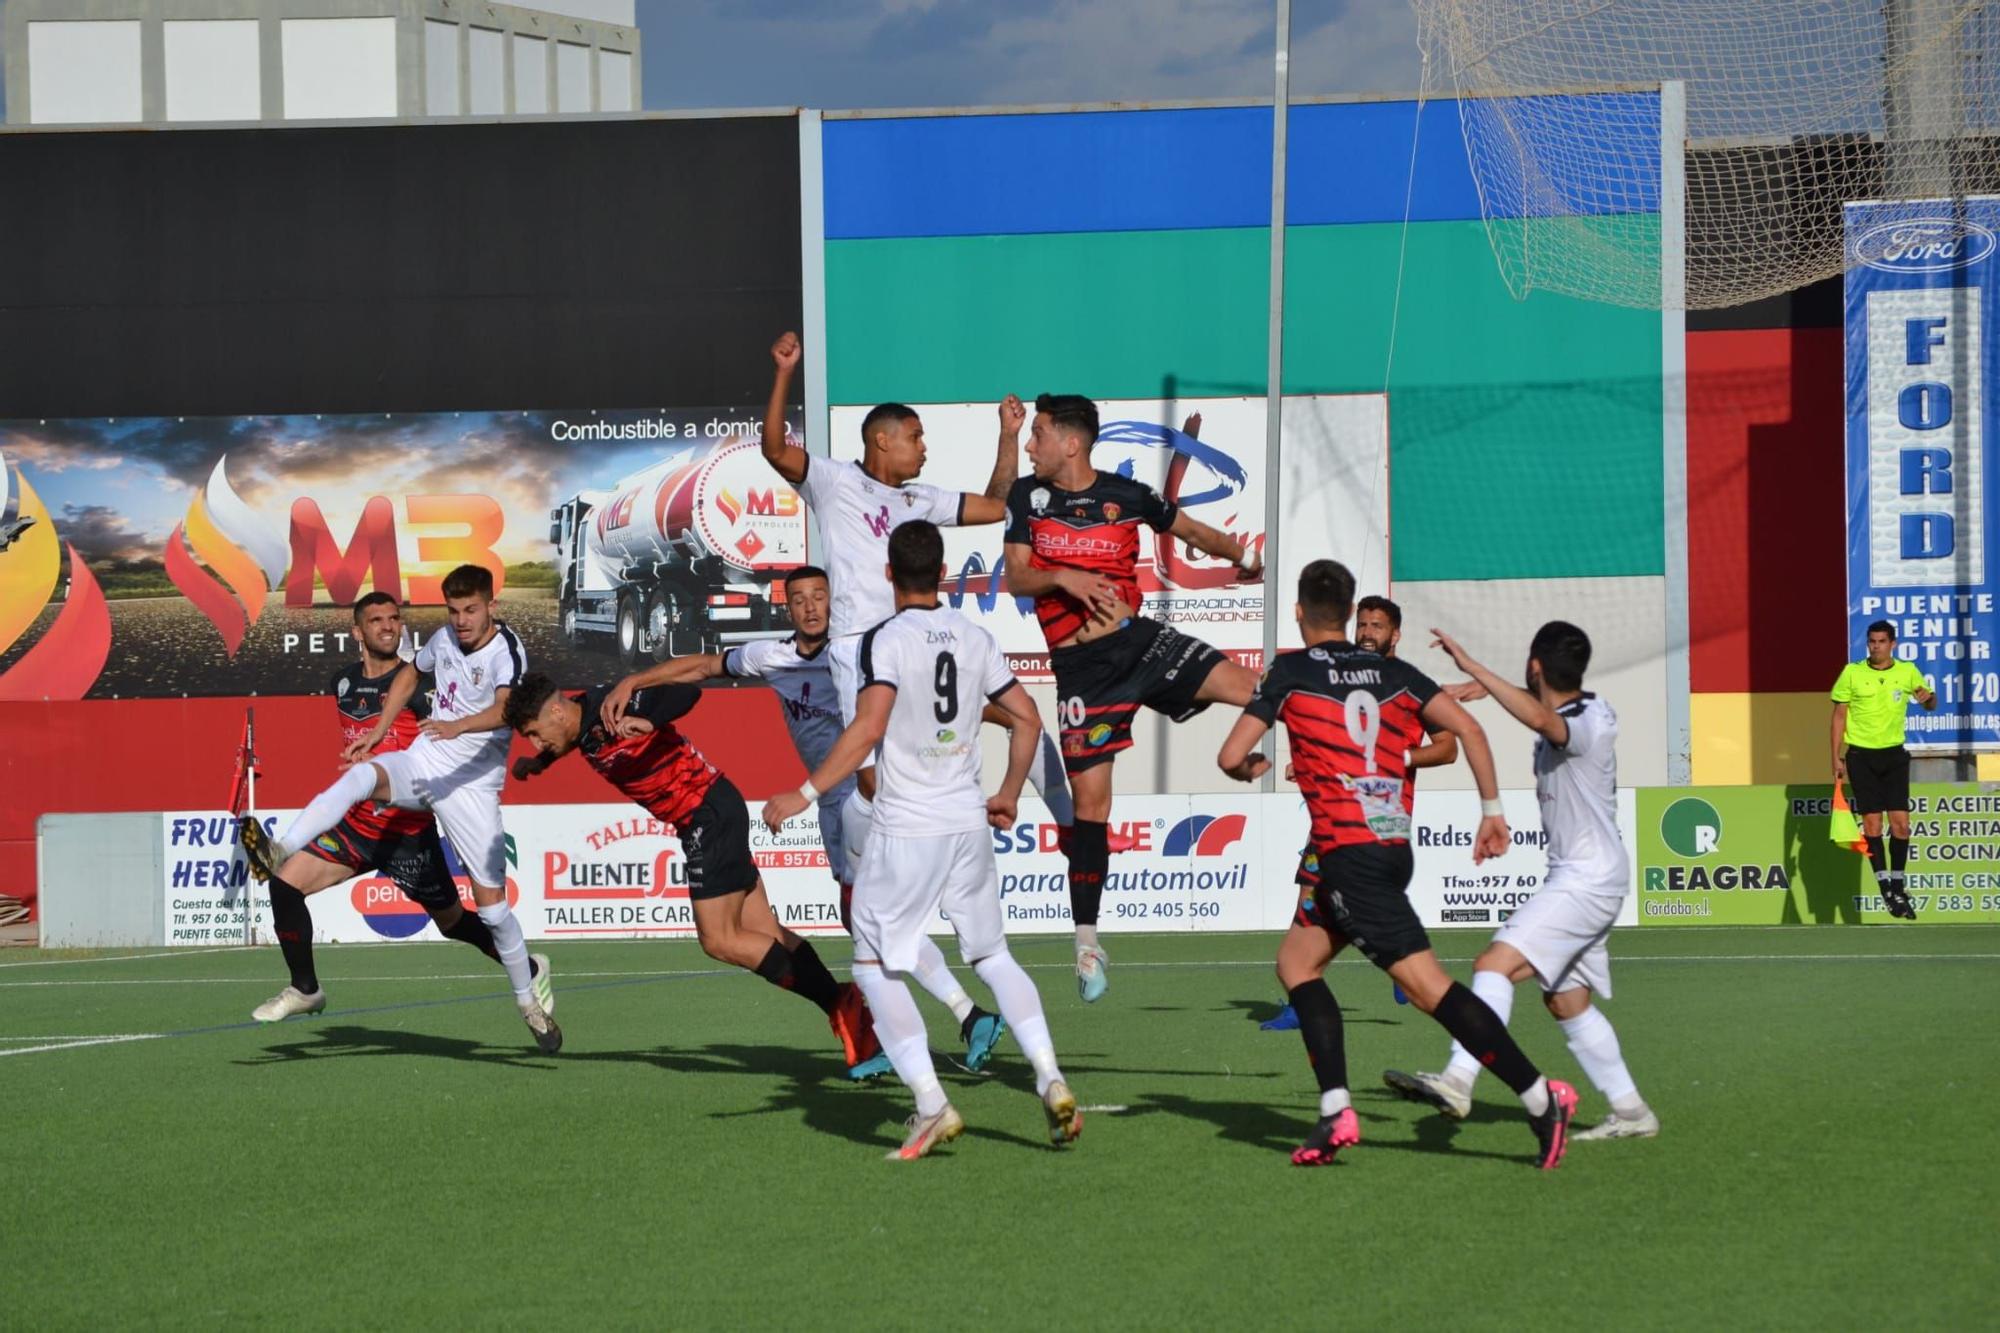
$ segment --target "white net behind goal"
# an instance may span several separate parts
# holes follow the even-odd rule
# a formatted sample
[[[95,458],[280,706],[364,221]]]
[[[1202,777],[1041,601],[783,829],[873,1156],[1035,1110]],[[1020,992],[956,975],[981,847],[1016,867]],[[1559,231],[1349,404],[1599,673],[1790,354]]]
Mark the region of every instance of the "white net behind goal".
[[[1427,84],[1449,82],[1458,95],[1462,128],[1496,258],[1517,297],[1539,288],[1631,306],[1725,307],[1775,295],[1841,272],[1843,201],[1990,192],[2000,181],[1994,146],[2000,109],[2000,0],[1414,0],[1424,38]],[[1661,272],[1659,102],[1645,90],[1680,81],[1685,97],[1685,286],[1663,288]]]

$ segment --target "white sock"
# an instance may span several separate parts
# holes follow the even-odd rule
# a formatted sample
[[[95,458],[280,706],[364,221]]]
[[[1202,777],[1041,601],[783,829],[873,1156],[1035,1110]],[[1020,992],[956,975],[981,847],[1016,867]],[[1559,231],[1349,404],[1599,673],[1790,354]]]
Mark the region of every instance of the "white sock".
[[[933,940],[925,936],[920,944],[914,973],[919,983],[929,994],[948,1007],[961,1025],[975,1008],[974,1003],[950,969],[942,952]]]
[[[1053,823],[1062,826],[1072,825],[1075,819],[1074,808],[1059,747],[1048,733],[1042,732],[1039,752],[1028,773],[1028,781],[1047,806]]]
[[[841,819],[841,835],[848,866],[848,883],[857,883],[865,845],[872,823],[873,806],[871,801],[862,795],[858,786],[843,803]]]
[[[934,1115],[948,1103],[936,1075],[922,1018],[901,975],[889,976],[877,962],[856,962],[852,969],[853,979],[865,997],[873,1015],[874,1032],[900,1078],[915,1093],[919,1115]]]
[[[505,899],[499,902],[478,907],[476,912],[492,933],[502,965],[505,969],[519,1007],[525,1012],[534,1004],[531,964],[522,928]]]
[[[1076,946],[1079,952],[1087,948],[1098,948],[1098,940],[1097,927],[1093,925],[1076,925],[1075,930]]]
[[[328,787],[313,798],[293,820],[279,840],[286,854],[298,851],[337,825],[351,807],[371,798],[378,782],[378,771],[372,764],[362,763],[351,767]]]
[[[1343,1087],[1322,1091],[1320,1099],[1320,1115],[1324,1117],[1333,1116],[1351,1107],[1351,1099],[1348,1089]]]
[[[1540,1116],[1547,1112],[1550,1102],[1550,1094],[1547,1080],[1545,1076],[1538,1079],[1530,1089],[1520,1095],[1521,1103],[1531,1116]]]
[[[974,964],[975,972],[994,994],[996,1002],[1016,1041],[1035,1069],[1037,1095],[1045,1093],[1050,1083],[1061,1078],[1048,1026],[1038,993],[1031,979],[1005,949]]]
[[[1593,1084],[1611,1103],[1615,1110],[1633,1119],[1644,1113],[1645,1104],[1623,1059],[1616,1033],[1608,1018],[1593,1006],[1574,1018],[1561,1021],[1569,1048]]]
[[[1475,971],[1471,987],[1473,993],[1493,1010],[1503,1027],[1509,1022],[1514,996],[1515,985],[1501,973],[1488,971]],[[1444,1072],[1445,1077],[1461,1088],[1470,1091],[1482,1068],[1477,1059],[1470,1054],[1455,1040],[1451,1047],[1450,1060]]]

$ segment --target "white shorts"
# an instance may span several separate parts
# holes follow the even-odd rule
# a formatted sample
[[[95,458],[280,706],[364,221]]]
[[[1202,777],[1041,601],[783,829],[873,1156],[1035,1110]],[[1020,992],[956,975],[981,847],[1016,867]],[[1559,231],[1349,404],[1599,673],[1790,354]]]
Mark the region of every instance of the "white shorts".
[[[1612,996],[1607,938],[1617,919],[1627,889],[1610,892],[1584,887],[1558,871],[1527,903],[1515,911],[1493,938],[1514,948],[1532,965],[1545,994],[1584,987],[1599,996]]]
[[[856,717],[858,691],[860,686],[859,653],[862,635],[849,635],[829,641],[827,651],[829,668],[835,688],[843,729],[852,724]]]
[[[391,804],[404,809],[429,810],[435,815],[440,830],[474,883],[495,890],[506,883],[505,841],[500,807],[505,775],[505,751],[492,746],[482,751],[476,760],[468,761],[421,736],[409,749],[373,756],[370,761],[389,778]]]
[[[986,829],[921,837],[897,837],[876,829],[869,834],[852,901],[851,924],[856,958],[876,958],[887,972],[913,971],[921,943],[941,909],[957,935],[962,959],[968,963],[999,953],[1006,945],[992,835]]]

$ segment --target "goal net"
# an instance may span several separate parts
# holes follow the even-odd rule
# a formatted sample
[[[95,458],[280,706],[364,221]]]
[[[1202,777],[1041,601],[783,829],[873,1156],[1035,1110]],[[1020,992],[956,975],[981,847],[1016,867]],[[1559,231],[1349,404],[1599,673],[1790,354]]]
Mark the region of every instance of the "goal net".
[[[2000,0],[1415,0],[1426,57],[1426,82],[1455,88],[1463,132],[1492,247],[1515,296],[1542,289],[1631,306],[1724,307],[1780,294],[1843,271],[1841,203],[1854,199],[1935,197],[1990,191],[2000,184],[1994,134],[2000,120]],[[1660,99],[1648,90],[1678,81],[1684,98],[1684,276],[1662,273]]]

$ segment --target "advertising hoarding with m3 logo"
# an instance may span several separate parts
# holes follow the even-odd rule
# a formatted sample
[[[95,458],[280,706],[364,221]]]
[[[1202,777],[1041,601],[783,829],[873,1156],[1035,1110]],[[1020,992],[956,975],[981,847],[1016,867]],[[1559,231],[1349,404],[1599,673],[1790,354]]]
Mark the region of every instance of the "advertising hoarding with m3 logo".
[[[1993,652],[2000,629],[1994,574],[1986,540],[1995,523],[1987,477],[1993,468],[1996,374],[1996,236],[2000,236],[2000,198],[1848,204],[1846,211],[1848,266],[1845,288],[1849,633],[1852,659],[1863,657],[1867,624],[1884,619],[1896,627],[1898,655],[1923,670],[1940,696],[1937,711],[1910,715],[1907,734],[1912,748],[2000,749],[2000,661]]]

